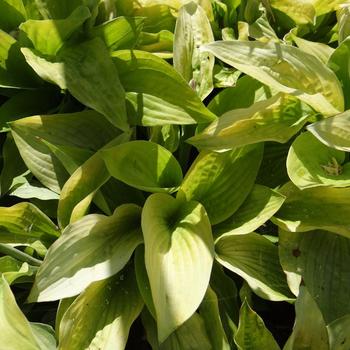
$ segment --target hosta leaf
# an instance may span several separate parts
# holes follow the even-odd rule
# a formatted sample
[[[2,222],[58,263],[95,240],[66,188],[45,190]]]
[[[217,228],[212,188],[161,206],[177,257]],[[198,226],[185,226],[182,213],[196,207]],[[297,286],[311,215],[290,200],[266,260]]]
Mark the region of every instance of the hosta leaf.
[[[0,273],[6,280],[8,284],[12,284],[24,282],[32,282],[32,281],[37,270],[37,267],[35,266],[28,265],[28,263],[20,261],[9,256],[4,256],[0,258]]]
[[[59,232],[57,228],[46,215],[31,203],[22,202],[12,206],[13,207],[0,207],[0,241],[3,243],[32,243],[38,240],[42,241],[46,245],[48,245],[58,238]]]
[[[164,125],[162,126],[156,126],[151,128],[150,132],[150,136],[149,140],[162,146],[167,149],[171,152],[174,153],[177,149],[179,145],[180,141],[180,133],[181,131],[179,126],[177,125]]]
[[[250,107],[245,109],[236,109],[225,113],[217,120],[212,123],[201,133],[194,136],[186,141],[201,149],[207,149],[219,151],[256,143],[264,141],[275,141],[283,143],[287,142],[292,136],[300,130],[307,121],[308,115],[307,110],[304,109],[300,101],[293,97],[282,94],[279,94],[267,100],[257,102]]]
[[[210,282],[210,286],[216,294],[219,308],[221,321],[226,334],[227,339],[231,348],[231,349],[235,349],[234,339],[234,335],[236,332],[239,318],[238,295],[236,286],[234,281],[229,277],[225,273],[222,267],[219,263],[214,261]]]
[[[4,195],[14,184],[15,178],[24,174],[28,170],[24,163],[19,153],[15,143],[11,134],[9,133],[6,138],[6,140],[2,147],[2,153],[3,167],[1,171],[0,178],[0,196]]]
[[[58,208],[58,220],[61,227],[64,227],[80,218],[80,213],[84,215],[99,188],[109,180],[110,176],[101,155],[100,150],[73,171],[71,176],[64,185],[61,192]],[[130,134],[122,134],[105,146],[117,144],[128,141]]]
[[[157,97],[174,106],[181,109],[186,114],[188,122],[186,124],[202,123],[214,120],[217,117],[207,109],[202,103],[194,91],[188,85],[184,79],[164,60],[150,53],[136,50],[131,51],[127,50],[119,50],[112,54],[115,63],[119,73],[120,79],[126,91],[138,93],[140,101],[137,110],[142,109],[143,93]],[[169,122],[166,124],[171,124],[171,116],[169,116]]]
[[[343,151],[350,152],[350,130],[349,126],[350,118],[350,112],[347,111],[334,117],[325,119],[312,124],[307,126],[308,130],[323,143],[328,146]]]
[[[350,288],[347,282],[350,277],[350,243],[349,239],[336,234],[324,231],[316,231],[305,233],[297,233],[281,231],[279,237],[280,261],[285,272],[290,275],[293,274],[301,277],[311,296],[314,299],[321,311],[326,324],[328,324],[338,318],[350,313],[350,307],[348,301],[348,297],[350,292]]]
[[[185,349],[198,350],[212,350],[213,348],[208,337],[203,319],[198,313],[194,313],[188,320],[169,336],[163,343],[159,344],[157,334],[157,326],[155,321],[149,313],[144,310],[141,315],[148,342],[152,345],[152,350],[181,350]]]
[[[10,288],[5,279],[1,276],[0,281],[0,317],[1,339],[0,349],[3,350],[9,349],[18,350],[24,349],[33,350],[52,350],[52,348],[43,348],[39,346],[33,330],[30,324],[22,312],[17,305],[15,298]]]
[[[45,89],[25,90],[19,92],[9,99],[0,106],[0,130],[3,131],[7,130],[7,123],[17,119],[34,115],[47,113],[50,110],[58,105],[60,101],[60,94],[58,90],[45,87]]]
[[[335,74],[319,60],[310,54],[306,53],[295,47],[271,42],[267,43],[263,43],[256,41],[219,41],[204,46],[203,49],[212,53],[218,58],[246,74],[279,91],[293,95],[312,106],[313,108],[326,116],[332,116],[344,110],[344,100],[341,86]]]
[[[29,67],[20,51],[20,46],[18,42],[10,35],[0,29],[0,87],[21,88],[31,88],[39,86],[41,82],[30,67]]]
[[[309,24],[307,23],[313,24],[315,20],[315,16],[316,14],[315,9],[312,3],[312,1],[308,0],[271,0],[270,3],[273,8],[278,10],[282,12],[288,16],[297,24]]]
[[[203,206],[195,201],[185,202],[175,199],[167,194],[153,194],[146,201],[142,214],[142,227],[145,243],[145,262],[151,288],[157,318],[158,336],[160,342],[164,341],[169,335],[191,317],[203,299],[208,285],[213,261],[213,241],[209,219]]]
[[[150,312],[153,318],[156,319],[156,313],[152,297],[151,289],[145,264],[144,246],[140,246],[136,248],[134,258],[135,272],[139,291],[149,312]]]
[[[55,62],[49,61],[39,56],[32,50],[24,47],[22,51],[27,61],[39,76],[43,79],[56,84],[62,89],[68,89],[71,94],[82,103],[104,115],[113,125],[125,131],[129,129],[127,121],[125,103],[125,92],[119,80],[117,71],[110,57],[107,49],[101,39],[96,38],[78,45],[61,50],[59,60]]]
[[[280,349],[277,343],[270,332],[266,327],[263,321],[250,307],[245,300],[240,311],[240,315],[239,326],[236,334],[234,338],[239,350],[258,350],[265,349],[278,350]]]
[[[119,134],[119,130],[106,121],[100,114],[90,110],[69,114],[62,114],[43,116],[35,116],[21,119],[11,123],[11,130],[17,146],[20,153],[27,166],[40,182],[53,191],[59,193],[61,188],[68,177],[66,170],[59,160],[45,143],[41,139],[48,141],[49,143],[79,148],[97,150],[103,146]]]
[[[223,266],[236,273],[246,280],[249,285],[257,295],[266,299],[276,301],[287,300],[291,298],[291,294],[286,283],[286,279],[279,262],[278,255],[278,248],[265,238],[255,233],[243,235],[233,235],[220,238],[215,244],[216,258]]]
[[[55,333],[51,326],[47,324],[38,323],[34,322],[31,322],[30,325],[35,338],[38,344],[40,349],[51,350],[56,350],[56,344]]]
[[[97,214],[88,215],[67,227],[60,238],[50,248],[37,274],[33,288],[29,297],[29,301],[45,301],[56,300],[76,295],[86,288],[90,283],[110,277],[121,270],[129,260],[134,250],[142,241],[140,226],[140,208],[132,203],[118,207],[113,215],[109,217]]]
[[[70,16],[65,19],[55,20],[29,20],[21,24],[19,28],[25,34],[26,38],[30,41],[36,50],[45,55],[55,55],[58,51],[74,32],[78,30],[82,25],[90,16],[90,12],[88,8],[84,6],[80,6],[72,12]]]
[[[319,16],[335,10],[341,7],[341,3],[342,4],[345,2],[342,0],[311,0],[311,2],[313,5],[316,11],[316,15]]]
[[[23,199],[27,199],[36,198],[42,200],[58,200],[60,196],[56,193],[44,187],[41,187],[39,183],[38,185],[37,183],[32,184],[28,182],[24,182],[23,184],[16,186],[12,189],[10,190],[9,195],[18,197]]]
[[[337,15],[338,29],[338,39],[340,45],[350,34],[349,18],[350,18],[350,5],[346,5],[339,9],[336,14]]]
[[[283,350],[315,349],[324,350],[329,350],[327,329],[321,313],[317,305],[309,293],[306,287],[302,286],[301,285],[298,297],[295,304],[296,314],[296,319],[291,336],[289,338]]]
[[[313,188],[301,190],[289,182],[279,191],[287,197],[282,207],[272,219],[273,222],[283,229],[293,232],[301,232],[319,229],[327,230],[350,238],[350,188],[337,188],[325,187]]]
[[[194,119],[190,118],[188,113],[184,110],[183,106],[179,105],[177,106],[151,94],[128,92],[126,94],[129,107],[129,112],[130,118],[135,125],[150,126],[175,125],[187,125],[197,123]]]
[[[288,174],[293,183],[301,189],[321,186],[338,187],[346,187],[350,186],[350,163],[343,164],[345,159],[345,153],[328,147],[318,141],[310,132],[305,132],[295,139],[289,151],[287,159],[287,166]]]
[[[99,37],[104,40],[105,44],[110,50],[125,49],[129,49],[134,47],[137,42],[143,26],[144,19],[141,17],[125,17],[121,16],[114,19],[92,28],[90,34],[95,37]]]
[[[79,296],[75,300],[64,315],[61,321],[58,350],[83,349],[124,349],[126,344],[130,327],[141,311],[143,306],[143,301],[138,291],[133,269],[129,267],[111,278],[93,283]]]
[[[330,349],[345,350],[349,347],[350,341],[349,335],[350,327],[350,316],[349,314],[336,320],[332,322],[327,326],[329,337],[329,339]]]
[[[0,0],[0,29],[9,32],[17,28],[19,24],[25,20],[26,16],[26,10],[23,4],[23,0]]]
[[[176,191],[182,180],[182,171],[180,166],[177,161],[170,152],[163,147],[152,142],[139,140],[126,143],[113,147],[108,148],[102,151],[102,156],[106,163],[107,168],[111,175],[121,181],[133,187],[150,192],[171,192]]]
[[[215,293],[209,286],[208,289],[202,302],[199,308],[199,313],[204,321],[208,336],[211,342],[213,350],[229,350],[231,349],[223,328],[223,326],[220,317],[218,301],[217,295]]]
[[[282,205],[285,199],[285,197],[278,192],[264,186],[255,184],[252,190],[243,203],[231,217],[213,228],[215,237],[219,237],[240,234],[245,234],[253,232],[273,216],[279,209]]]
[[[173,47],[174,35],[172,31],[166,30],[162,30],[157,33],[140,32],[141,34],[138,42],[137,49],[153,53],[159,57],[166,59],[173,58]]]
[[[327,45],[322,43],[310,41],[300,38],[292,34],[293,41],[295,42],[300,49],[315,56],[325,64],[329,61],[329,59],[333,53],[334,49]]]
[[[201,52],[198,48],[202,45],[214,41],[214,37],[208,17],[202,7],[192,1],[180,8],[176,24],[174,36],[174,52],[173,63],[174,67],[195,90],[199,96],[203,100],[208,96],[213,89],[213,80],[214,56],[205,52]]]
[[[328,62],[328,65],[335,73],[342,85],[344,92],[349,91],[350,85],[349,75],[350,55],[350,38],[347,38],[337,47],[331,56]],[[345,110],[348,110],[350,107],[350,98],[348,94],[344,93],[345,106]]]
[[[219,116],[221,116],[225,113],[239,108],[248,108],[256,102],[267,99],[269,97],[271,97],[271,93],[267,87],[257,80],[254,79],[249,76],[244,76],[238,80],[236,86],[230,88],[224,89],[217,94],[209,103],[208,108],[214,113]]]
[[[46,19],[62,19],[66,18],[78,7],[86,3],[90,3],[92,7],[96,0],[89,1],[83,0],[62,0],[58,3],[54,0],[46,0],[39,2],[35,1],[41,15]]]
[[[210,219],[211,224],[217,224],[227,219],[236,211],[246,198],[252,188],[261,162],[263,149],[261,144],[259,145],[247,146],[222,153],[210,152],[201,152],[192,165],[187,173],[183,182],[179,190],[178,197],[188,200],[195,200],[201,202],[205,207]]]

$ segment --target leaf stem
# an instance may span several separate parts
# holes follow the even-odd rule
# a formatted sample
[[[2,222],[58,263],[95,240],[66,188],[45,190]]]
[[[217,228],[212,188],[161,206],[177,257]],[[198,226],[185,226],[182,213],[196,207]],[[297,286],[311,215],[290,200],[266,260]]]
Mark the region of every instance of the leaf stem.
[[[9,245],[0,243],[0,253],[7,255],[11,255],[10,256],[19,260],[23,262],[27,262],[29,264],[36,266],[40,266],[42,262],[42,261],[31,256]]]

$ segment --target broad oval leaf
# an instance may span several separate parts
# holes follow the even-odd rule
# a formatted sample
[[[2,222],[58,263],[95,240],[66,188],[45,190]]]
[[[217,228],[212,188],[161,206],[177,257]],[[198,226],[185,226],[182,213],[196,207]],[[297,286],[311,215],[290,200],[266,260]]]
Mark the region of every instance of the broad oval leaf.
[[[217,120],[212,123],[202,132],[194,136],[186,141],[201,149],[206,149],[220,151],[264,141],[276,141],[282,143],[286,142],[303,127],[309,116],[307,109],[303,107],[302,103],[292,96],[288,96],[283,94],[279,94],[266,100],[258,102],[245,109],[236,109],[226,112]]]
[[[349,347],[350,343],[350,336],[349,338],[350,330],[350,315],[348,314],[330,323],[327,327],[329,338],[330,349],[345,350]]]
[[[283,349],[284,350],[307,349],[314,349],[325,350],[336,349],[334,348],[329,348],[327,329],[322,315],[316,303],[313,299],[305,286],[301,286],[298,297],[295,304],[296,318],[292,333]]]
[[[216,116],[206,108],[197,95],[180,75],[176,72],[172,66],[162,59],[150,53],[136,50],[131,51],[127,50],[120,50],[113,53],[112,56],[119,73],[120,79],[126,91],[131,92],[138,93],[141,101],[136,110],[142,109],[143,94],[151,95],[163,100],[167,103],[173,105],[182,110],[182,114],[186,113],[187,124],[205,123],[215,120]],[[168,124],[172,124],[172,118],[170,114]]]
[[[82,103],[102,114],[115,126],[124,131],[128,131],[129,127],[127,121],[125,101],[125,92],[118,78],[118,72],[110,57],[107,49],[101,39],[96,38],[78,45],[61,50],[58,58],[52,62],[38,55],[32,50],[24,47],[22,51],[28,63],[41,78],[58,85],[62,89],[68,89],[71,94]]]
[[[301,190],[291,183],[288,183],[279,190],[287,197],[281,208],[274,216],[271,220],[281,228],[293,232],[303,232],[318,229],[327,230],[342,235],[346,237],[350,237],[350,188],[342,188],[320,187]]]
[[[179,164],[172,154],[168,150],[161,146],[152,142],[139,140],[126,143],[100,151],[104,160],[108,170],[112,176],[129,185],[138,189],[151,192],[173,192],[177,190],[182,180],[182,171]]]
[[[77,297],[68,309],[61,320],[58,350],[84,349],[124,349],[127,341],[130,327],[141,311],[143,306],[143,301],[138,291],[133,269],[129,267],[118,274],[108,279],[92,283],[81,295]]]
[[[290,148],[287,159],[287,169],[289,177],[295,185],[302,189],[321,186],[338,187],[346,187],[350,186],[350,163],[343,164],[345,160],[345,153],[326,146],[319,141],[309,132],[305,132],[297,137]]]
[[[326,116],[332,116],[344,110],[344,101],[342,89],[339,81],[334,73],[325,65],[311,54],[306,53],[295,47],[274,42],[263,43],[258,41],[219,41],[204,46],[203,49],[210,52],[226,63],[231,65],[246,74],[279,91],[296,96],[303,101],[307,103],[315,109]]]
[[[26,34],[26,38],[33,44],[34,48],[43,54],[50,55],[55,55],[58,51],[74,32],[78,30],[82,25],[91,15],[89,9],[85,6],[80,6],[73,11],[70,16],[65,19],[53,20],[29,20],[21,24],[19,28],[22,32]]]
[[[10,207],[0,207],[0,242],[5,243],[21,243],[23,244],[32,243],[39,240],[47,246],[53,243],[59,237],[59,231],[55,224],[41,211],[37,207],[30,203],[22,202]]]
[[[263,144],[247,146],[222,153],[210,152],[201,152],[188,171],[178,193],[178,198],[183,198],[187,200],[196,200],[203,204],[209,216],[211,224],[217,224],[229,218],[239,207],[248,195],[254,183],[261,162],[263,151]]]
[[[329,147],[339,150],[350,152],[350,111],[347,111],[334,117],[325,119],[312,124],[307,126],[307,128],[316,138]]]
[[[210,94],[213,89],[213,71],[215,60],[213,55],[199,51],[200,46],[214,41],[214,37],[210,23],[206,13],[201,6],[192,1],[180,8],[176,24],[174,35],[174,50],[173,63],[174,67],[196,91],[202,101]]]
[[[140,225],[140,208],[132,204],[126,204],[117,208],[113,215],[109,217],[97,214],[88,215],[67,227],[57,241],[50,247],[43,263],[38,271],[34,285],[28,298],[29,301],[50,301],[70,297],[78,294],[86,288],[90,283],[110,277],[121,270],[129,260],[134,250],[142,241]]]
[[[145,262],[157,318],[158,336],[160,342],[164,341],[168,336],[192,316],[204,297],[209,281],[213,260],[214,248],[210,222],[203,206],[196,201],[186,202],[174,199],[169,194],[152,194],[147,200],[142,212],[142,227],[145,244]]]
[[[286,197],[276,191],[264,186],[255,184],[252,190],[243,203],[231,217],[219,224],[214,226],[213,230],[214,232],[214,236],[220,239],[220,237],[239,234],[245,234],[253,232],[273,216],[279,209],[282,205]]]
[[[302,233],[289,232],[281,230],[279,236],[279,252],[281,264],[287,275],[296,275],[301,277],[304,284],[307,288],[311,296],[317,304],[321,311],[326,325],[340,317],[350,313],[350,306],[348,300],[350,289],[348,281],[350,277],[350,243],[349,239],[336,234],[325,231],[317,231]],[[291,288],[296,290],[298,285]]]
[[[315,16],[316,14],[315,9],[311,1],[299,0],[271,0],[270,3],[273,8],[278,10],[282,12],[291,18],[297,24],[313,24],[315,20]]]
[[[216,254],[216,258],[220,264],[244,278],[249,285],[256,294],[264,299],[276,301],[290,300],[292,297],[287,284],[286,278],[279,262],[278,253],[278,248],[261,235],[254,233],[243,235],[232,235],[220,238],[216,243],[215,248]]]
[[[250,307],[247,301],[245,300],[242,305],[240,312],[239,326],[234,338],[237,346],[239,350],[260,350],[264,349],[275,350],[280,350],[280,348],[270,332],[266,327],[263,321],[258,314],[253,311]]]
[[[53,191],[59,193],[62,186],[68,178],[68,174],[64,167],[53,151],[43,140],[47,141],[51,144],[72,147],[80,148],[84,150],[94,150],[96,151],[120,134],[120,131],[114,127],[99,114],[90,110],[75,113],[35,116],[24,118],[11,123],[11,131],[19,151],[24,161],[33,174],[44,185]],[[79,148],[70,154],[77,157],[81,160]]]
[[[37,334],[16,303],[15,298],[11,290],[4,277],[0,277],[0,314],[1,342],[0,348],[3,349],[19,350],[23,349],[30,350],[52,350],[56,347],[41,347],[39,338],[37,340]]]

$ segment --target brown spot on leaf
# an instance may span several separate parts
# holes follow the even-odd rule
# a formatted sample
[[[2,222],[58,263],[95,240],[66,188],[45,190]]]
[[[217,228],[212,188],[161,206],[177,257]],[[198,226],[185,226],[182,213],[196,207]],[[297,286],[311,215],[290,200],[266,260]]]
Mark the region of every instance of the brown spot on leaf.
[[[301,254],[301,250],[300,252],[299,248],[294,248],[296,249],[293,249],[292,253],[295,258],[296,256],[296,258],[300,256]]]

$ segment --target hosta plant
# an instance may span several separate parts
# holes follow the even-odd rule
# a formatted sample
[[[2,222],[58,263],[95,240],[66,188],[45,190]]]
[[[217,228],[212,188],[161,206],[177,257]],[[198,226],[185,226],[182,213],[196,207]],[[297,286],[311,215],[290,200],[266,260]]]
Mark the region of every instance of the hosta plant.
[[[0,350],[111,350],[134,349],[173,350],[287,350],[300,349],[337,350],[350,349],[350,113],[350,5],[347,1],[293,0],[0,0]]]

